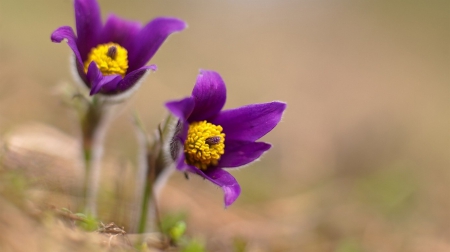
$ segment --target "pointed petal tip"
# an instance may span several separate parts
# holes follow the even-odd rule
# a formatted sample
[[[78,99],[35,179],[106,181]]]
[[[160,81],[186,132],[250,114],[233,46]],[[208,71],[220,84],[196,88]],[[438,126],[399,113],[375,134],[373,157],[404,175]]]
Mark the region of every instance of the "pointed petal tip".
[[[203,171],[197,169],[196,173],[202,177],[210,181],[221,188],[224,194],[224,201],[225,207],[227,207],[234,203],[241,193],[241,189],[239,184],[235,178],[231,174],[225,170],[220,168],[215,169],[210,169]]]
[[[248,165],[256,161],[266,152],[271,148],[270,144],[263,142],[238,141],[235,140],[231,140],[226,143],[225,149],[225,154],[221,156],[218,167],[223,168],[238,168],[243,166]]]
[[[252,104],[233,109],[222,111],[216,118],[212,119],[211,123],[217,124],[222,126],[227,135],[227,139],[251,141],[256,141],[268,133],[278,125],[282,118],[284,111],[286,108],[286,103],[278,101],[268,102],[269,103]]]
[[[157,68],[156,65],[151,65],[147,66],[144,66],[128,73],[125,76],[119,84],[116,91],[122,94],[128,93],[128,95],[127,96],[131,94],[137,90],[137,89],[142,83],[149,71],[156,71]]]
[[[69,26],[62,26],[53,31],[50,37],[51,41],[55,43],[59,43],[63,41],[66,41],[69,46],[72,50],[76,57],[78,62],[82,64],[82,58],[77,45],[77,37],[74,32],[72,28]]]
[[[136,34],[136,38],[132,45],[132,51],[130,48],[129,61],[129,70],[132,71],[146,64],[154,55],[160,47],[166,40],[171,34],[182,31],[186,28],[186,23],[180,19],[169,17],[159,17],[154,19],[148,23]]]
[[[280,109],[284,111],[287,107],[287,103],[285,102],[276,100],[276,101],[271,102],[280,108]]]
[[[75,35],[71,27],[69,26],[62,26],[60,27],[59,27],[52,32],[50,37],[51,41],[55,43],[59,43],[63,41],[63,40],[68,41],[67,37],[68,35],[72,38],[76,39]]]
[[[272,103],[275,109],[273,109],[279,112],[279,118],[277,124],[283,119],[284,113],[287,107],[287,103],[282,101],[273,101]]]
[[[273,101],[269,103],[272,108],[274,112],[275,110],[278,114],[278,117],[277,124],[281,121],[284,115],[284,113],[287,107],[287,103],[282,101]]]
[[[190,96],[179,100],[170,101],[165,103],[166,108],[174,115],[180,119],[185,120],[190,116],[195,105],[195,101],[193,97]]]
[[[239,184],[235,178],[228,172],[222,169],[215,169],[203,171],[193,166],[185,164],[184,160],[178,159],[177,165],[177,169],[181,171],[193,173],[198,175],[204,179],[208,180],[218,186],[223,190],[224,196],[224,203],[225,209],[231,205],[236,201],[239,196],[241,192],[241,188]]]
[[[157,20],[158,22],[162,22],[171,28],[171,32],[178,32],[182,31],[188,27],[187,23],[184,21],[178,18],[172,17],[157,17],[159,18],[155,18],[154,21]]]
[[[239,196],[241,192],[241,188],[240,188],[239,184],[235,184],[237,185],[233,188],[229,187],[222,187],[222,188],[224,192],[224,205],[225,209],[232,205],[237,199]]]
[[[89,93],[90,96],[92,96],[98,93],[99,93],[100,89],[100,88],[96,89],[91,89]]]

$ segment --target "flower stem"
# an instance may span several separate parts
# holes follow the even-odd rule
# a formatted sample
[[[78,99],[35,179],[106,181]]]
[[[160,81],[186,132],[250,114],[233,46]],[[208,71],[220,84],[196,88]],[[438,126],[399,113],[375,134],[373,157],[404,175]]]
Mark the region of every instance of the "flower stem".
[[[88,190],[91,172],[90,166],[92,153],[90,148],[86,146],[85,142],[83,142],[83,153],[85,169],[82,191],[82,200],[80,208],[81,211],[86,212],[87,212],[87,204]]]
[[[142,233],[141,234],[145,232],[147,227],[147,219],[150,211],[149,206],[150,208],[150,201],[152,197],[153,193],[153,188],[152,183],[149,183],[149,181],[146,181],[143,195],[141,208],[139,221],[138,232],[138,233]]]
[[[140,207],[137,211],[139,217],[137,225],[137,233],[143,233],[152,230],[156,219],[156,224],[160,225],[159,216],[157,205],[157,197],[159,190],[167,180],[168,176],[171,174],[170,163],[167,162],[164,144],[167,140],[171,126],[173,123],[174,117],[169,115],[163,123],[163,124],[159,126],[157,133],[150,144],[143,126],[141,122],[137,116],[135,116],[135,121],[137,128],[137,134],[140,147],[139,164],[137,183],[137,189],[136,193],[137,197],[137,203]]]
[[[100,179],[101,160],[103,155],[103,144],[104,138],[108,124],[108,112],[103,105],[106,105],[97,100],[99,99],[94,99],[87,109],[81,120],[82,134],[82,147],[85,170],[85,177],[84,175],[81,209],[84,213],[95,217],[97,213],[96,203]]]

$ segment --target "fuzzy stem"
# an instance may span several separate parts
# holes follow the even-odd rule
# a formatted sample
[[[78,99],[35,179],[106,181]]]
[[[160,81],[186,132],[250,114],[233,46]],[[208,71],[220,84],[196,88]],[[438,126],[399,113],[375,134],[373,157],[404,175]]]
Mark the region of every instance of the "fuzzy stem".
[[[158,130],[151,144],[149,142],[143,126],[139,119],[135,116],[135,120],[137,128],[137,134],[140,147],[139,167],[137,181],[137,188],[136,197],[137,205],[141,207],[136,210],[139,217],[137,224],[137,229],[138,233],[143,233],[154,229],[154,220],[159,221],[158,211],[156,203],[159,190],[167,180],[168,176],[172,173],[170,167],[172,164],[167,162],[166,156],[168,156],[164,147],[164,143],[170,138],[170,128],[173,123],[174,117],[169,115]],[[153,200],[153,205],[151,204]]]
[[[135,183],[136,187],[135,196],[135,200],[130,221],[131,221],[130,230],[137,232],[140,228],[142,220],[142,209],[148,209],[148,202],[144,203],[147,197],[145,194],[147,190],[147,182],[148,164],[147,159],[148,155],[149,143],[143,124],[136,113],[134,115],[135,130],[139,148],[138,146],[139,151],[138,156],[138,166]],[[147,206],[143,207],[145,203]]]
[[[147,227],[147,221],[151,199],[153,195],[153,184],[148,182],[150,181],[146,181],[142,200],[142,205],[141,205],[139,222],[138,233],[142,233],[141,234],[145,232]]]
[[[103,144],[105,135],[109,120],[109,110],[104,108],[105,104],[97,100],[99,99],[94,99],[87,109],[86,113],[81,121],[82,125],[82,145],[85,168],[85,173],[83,185],[83,195],[81,209],[84,213],[95,217],[97,213],[96,204],[100,179],[101,161],[103,154]]]
[[[142,195],[140,214],[138,226],[138,233],[143,233],[147,231],[152,226],[154,219],[152,213],[151,205],[150,204],[153,199],[153,208],[157,207],[156,206],[156,199],[154,193],[154,185],[156,178],[156,173],[155,175],[156,167],[156,160],[159,158],[154,156],[159,155],[159,147],[156,143],[153,147],[151,152],[146,152],[146,159],[147,169],[146,171],[144,191]]]

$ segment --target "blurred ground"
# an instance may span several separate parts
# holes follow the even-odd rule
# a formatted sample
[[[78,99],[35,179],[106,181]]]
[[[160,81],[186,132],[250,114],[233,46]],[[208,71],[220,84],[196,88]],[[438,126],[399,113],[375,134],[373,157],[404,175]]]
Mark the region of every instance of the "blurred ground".
[[[190,93],[200,68],[216,70],[223,76],[228,88],[227,108],[274,100],[287,101],[288,108],[281,124],[263,140],[272,143],[274,147],[257,163],[233,173],[241,184],[243,193],[236,203],[226,211],[222,207],[222,191],[196,177],[186,182],[182,174],[174,174],[162,194],[161,207],[163,212],[185,211],[188,216],[188,230],[191,235],[206,240],[211,251],[228,251],[236,237],[248,240],[248,251],[450,251],[450,133],[450,1],[275,1],[271,0],[251,1],[113,1],[99,0],[103,14],[114,13],[127,18],[146,22],[155,16],[168,15],[184,19],[189,25],[188,29],[171,37],[150,62],[158,65],[159,70],[150,76],[114,124],[108,135],[106,162],[110,162],[106,173],[114,175],[124,162],[129,166],[135,162],[136,144],[130,117],[130,111],[138,111],[149,130],[153,129],[166,113],[162,105],[166,100],[182,97]],[[58,141],[76,141],[77,129],[74,117],[55,93],[59,83],[72,82],[68,66],[70,51],[67,45],[50,43],[49,35],[57,26],[74,24],[72,5],[70,0],[25,1],[0,0],[0,130],[6,141],[26,134],[16,129],[37,122],[58,131],[49,137]],[[21,160],[34,176],[51,173],[53,169],[74,172],[76,159],[53,165],[36,165],[35,159],[27,154],[27,160]],[[53,205],[64,208],[68,198],[64,193],[65,180],[62,176],[58,187],[46,186],[59,193],[58,197],[50,196]],[[31,134],[44,135],[42,127],[30,127]],[[104,197],[104,204],[121,204],[111,200],[115,197]],[[104,206],[105,217],[110,214]]]

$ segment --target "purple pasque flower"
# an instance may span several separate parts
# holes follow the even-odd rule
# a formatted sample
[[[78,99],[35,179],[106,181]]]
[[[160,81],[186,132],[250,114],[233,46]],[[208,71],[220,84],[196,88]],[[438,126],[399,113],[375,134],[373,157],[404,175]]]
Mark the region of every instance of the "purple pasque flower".
[[[99,93],[110,95],[122,93],[133,87],[145,74],[149,70],[156,70],[156,65],[145,66],[170,34],[181,31],[186,28],[186,23],[179,19],[167,17],[158,17],[143,26],[139,23],[122,19],[114,15],[110,15],[104,25],[102,23],[100,9],[96,0],[75,0],[74,2],[77,36],[71,27],[63,26],[56,29],[51,36],[51,41],[59,43],[63,40],[67,41],[75,56],[76,70],[81,79],[90,89],[90,96]]]
[[[278,124],[286,107],[285,103],[277,101],[259,104],[252,104],[238,108],[221,111],[226,101],[226,86],[220,75],[213,71],[201,70],[191,95],[186,98],[166,103],[166,107],[179,119],[170,148],[172,157],[176,162],[176,166],[178,170],[197,174],[222,188],[224,192],[225,207],[231,205],[239,196],[241,189],[235,178],[222,168],[236,168],[253,162],[272,146],[268,143],[256,141],[269,132]]]

